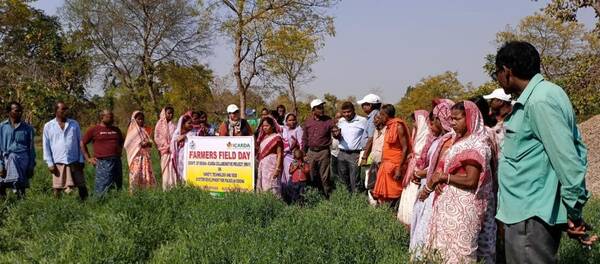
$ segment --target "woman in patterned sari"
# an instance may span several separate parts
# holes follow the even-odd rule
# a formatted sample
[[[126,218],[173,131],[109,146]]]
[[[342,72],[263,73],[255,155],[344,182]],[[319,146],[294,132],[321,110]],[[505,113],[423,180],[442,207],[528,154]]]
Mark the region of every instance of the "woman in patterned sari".
[[[275,119],[269,116],[262,119],[260,124],[261,124],[260,131],[257,142],[259,146],[258,157],[259,164],[258,165],[257,192],[271,192],[281,198],[281,185],[280,180],[283,168],[283,140],[280,134],[281,130]]]
[[[412,218],[411,225],[410,244],[409,248],[416,258],[420,257],[422,249],[425,247],[429,233],[431,215],[433,206],[434,196],[430,195],[424,196],[424,190],[427,180],[431,178],[436,171],[442,171],[443,169],[438,163],[444,156],[447,150],[451,145],[451,140],[453,133],[451,122],[451,107],[455,104],[448,100],[443,100],[436,105],[431,113],[430,120],[430,127],[432,139],[427,142],[423,148],[413,176],[413,182],[419,185],[420,198],[415,201]]]
[[[452,106],[452,112],[453,128],[455,132],[453,143],[442,162],[444,167],[443,172],[435,173],[427,183],[425,190],[430,194],[435,188],[439,187],[443,190],[435,202],[431,222],[430,244],[432,248],[439,251],[447,263],[469,263],[480,261],[490,263],[490,259],[477,255],[478,247],[482,244],[477,242],[485,221],[490,221],[485,217],[490,198],[494,199],[490,165],[491,153],[482,116],[476,105],[468,100]],[[495,234],[487,240],[489,248],[495,246]]]
[[[150,153],[152,145],[151,135],[152,133],[152,129],[145,126],[145,120],[144,115],[141,111],[136,111],[132,114],[124,144],[124,149],[126,150],[129,168],[129,191],[132,192],[141,188],[152,187],[156,185],[156,180],[153,174]]]

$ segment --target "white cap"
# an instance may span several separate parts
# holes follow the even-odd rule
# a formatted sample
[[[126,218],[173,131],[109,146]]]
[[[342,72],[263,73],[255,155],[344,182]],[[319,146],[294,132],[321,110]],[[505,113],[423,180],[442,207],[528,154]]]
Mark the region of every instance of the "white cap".
[[[378,104],[382,103],[382,101],[380,97],[374,94],[367,94],[363,99],[358,101],[357,103],[360,105],[367,103],[372,104]]]
[[[325,104],[325,102],[319,99],[315,99],[311,101],[310,105],[311,109],[315,107],[320,105]]]
[[[238,106],[234,104],[231,104],[227,106],[227,113],[235,113],[236,111],[240,111],[239,110]]]
[[[511,101],[511,95],[505,93],[504,89],[500,88],[499,89],[495,89],[492,93],[488,95],[484,95],[483,98],[487,100],[496,99],[498,99],[504,101]]]

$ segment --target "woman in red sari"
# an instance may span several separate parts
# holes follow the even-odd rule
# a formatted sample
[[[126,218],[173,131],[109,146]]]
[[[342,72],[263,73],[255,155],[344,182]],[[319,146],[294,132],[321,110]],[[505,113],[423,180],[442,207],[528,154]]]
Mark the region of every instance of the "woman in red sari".
[[[393,105],[387,104],[382,107],[379,114],[381,119],[386,125],[386,131],[382,155],[382,161],[378,171],[376,182],[373,191],[373,197],[380,203],[390,202],[393,206],[399,199],[403,190],[402,183],[402,178],[404,175],[407,167],[408,155],[412,150],[409,131],[403,120],[395,117],[395,109]]]
[[[135,111],[132,115],[125,140],[124,149],[126,150],[129,168],[129,188],[130,192],[142,188],[156,186],[156,180],[153,174],[150,151],[152,146],[151,133],[152,135],[152,129],[145,126],[145,121],[144,114],[139,111]]]
[[[260,125],[261,130],[257,140],[259,147],[258,157],[259,163],[258,167],[257,190],[259,192],[273,192],[276,196],[281,197],[281,186],[280,182],[283,168],[283,140],[280,134],[281,130],[275,119],[269,116],[262,119]]]
[[[425,189],[430,193],[437,187],[443,186],[441,194],[435,199],[431,223],[430,244],[433,249],[439,250],[447,263],[460,263],[482,261],[486,263],[494,263],[486,256],[478,256],[478,247],[482,246],[478,239],[486,221],[493,220],[485,217],[490,198],[494,199],[490,164],[491,152],[482,116],[476,105],[468,100],[452,106],[452,115],[454,134],[453,143],[442,162],[444,172],[436,173],[426,183]],[[491,247],[495,246],[495,234],[491,234],[486,246]]]

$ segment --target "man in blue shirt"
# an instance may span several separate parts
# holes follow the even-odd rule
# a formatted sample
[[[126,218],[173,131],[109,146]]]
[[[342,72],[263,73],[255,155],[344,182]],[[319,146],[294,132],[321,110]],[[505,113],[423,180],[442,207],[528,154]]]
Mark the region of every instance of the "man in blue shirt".
[[[10,102],[7,108],[8,119],[0,124],[0,198],[6,197],[6,189],[10,188],[14,190],[20,199],[25,195],[25,189],[29,187],[29,179],[33,176],[35,165],[34,131],[32,127],[24,121],[22,119],[23,108],[18,102]]]
[[[363,189],[360,184],[360,173],[359,160],[360,152],[363,150],[365,142],[365,131],[367,128],[367,119],[356,114],[354,106],[352,102],[344,102],[341,108],[343,117],[338,122],[338,126],[340,130],[339,142],[338,169],[339,176],[342,178],[349,192],[357,192]]]
[[[79,195],[81,200],[85,200],[88,195],[83,169],[84,159],[82,152],[79,146],[81,139],[80,127],[77,121],[67,118],[68,106],[62,102],[58,102],[55,106],[55,118],[46,123],[43,130],[43,153],[44,161],[48,164],[48,169],[53,177],[52,184],[54,195],[57,199],[63,191],[68,193],[74,187],[79,188]]]

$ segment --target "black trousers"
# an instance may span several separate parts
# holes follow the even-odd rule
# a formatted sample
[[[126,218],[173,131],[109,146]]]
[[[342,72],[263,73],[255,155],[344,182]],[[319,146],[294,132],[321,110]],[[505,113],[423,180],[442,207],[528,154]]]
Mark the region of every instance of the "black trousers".
[[[506,263],[510,264],[533,263],[542,263],[546,264],[557,263],[557,253],[559,248],[561,235],[563,226],[559,225],[551,226],[547,224],[542,220],[536,217],[533,217],[518,223],[505,225],[505,245]]]

